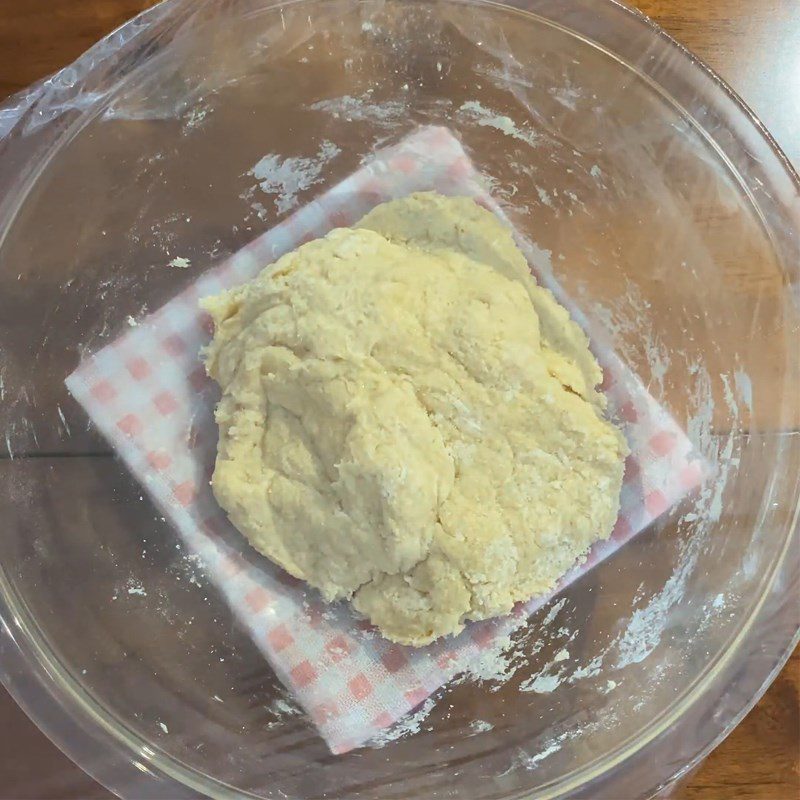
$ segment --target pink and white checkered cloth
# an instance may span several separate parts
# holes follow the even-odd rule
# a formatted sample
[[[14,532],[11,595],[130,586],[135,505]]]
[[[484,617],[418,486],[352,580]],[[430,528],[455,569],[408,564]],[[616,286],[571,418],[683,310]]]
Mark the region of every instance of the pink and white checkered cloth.
[[[193,285],[83,363],[65,380],[69,389],[189,547],[202,558],[207,572],[280,678],[311,717],[334,754],[355,749],[408,713],[546,602],[550,597],[535,598],[505,618],[470,624],[461,635],[421,648],[400,647],[382,638],[344,604],[325,606],[316,593],[249,549],[216,504],[209,487],[216,447],[216,427],[212,419],[217,390],[207,379],[198,353],[210,336],[210,319],[198,309],[198,299],[252,278],[264,267],[303,242],[322,236],[333,227],[350,225],[380,202],[422,190],[472,196],[502,216],[459,143],[445,127],[421,128],[395,147],[377,154],[372,162],[199,278]],[[583,564],[577,566],[559,582],[559,590],[604,559],[700,483],[703,471],[685,434],[612,353],[599,352],[611,413],[624,420],[631,451],[622,493],[620,518],[610,539],[596,544]],[[547,275],[539,276],[585,326],[584,318]],[[588,330],[595,341],[603,339],[603,331]],[[528,257],[536,271],[535,252],[527,248]]]

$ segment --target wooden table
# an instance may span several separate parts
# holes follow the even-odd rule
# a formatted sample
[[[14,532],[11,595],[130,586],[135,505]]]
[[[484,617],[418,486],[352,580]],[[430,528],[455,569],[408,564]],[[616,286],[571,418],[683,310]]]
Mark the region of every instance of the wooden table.
[[[649,15],[714,68],[741,94],[769,129],[794,164],[800,168],[800,2],[796,0],[633,0],[633,4]],[[787,800],[800,796],[800,648],[753,711],[675,795],[683,800]],[[71,61],[100,37],[152,3],[141,0],[0,0],[0,99]],[[27,719],[7,695],[0,696],[0,728],[4,733],[5,747],[0,748],[0,796],[11,798],[104,798],[110,796],[63,756]]]

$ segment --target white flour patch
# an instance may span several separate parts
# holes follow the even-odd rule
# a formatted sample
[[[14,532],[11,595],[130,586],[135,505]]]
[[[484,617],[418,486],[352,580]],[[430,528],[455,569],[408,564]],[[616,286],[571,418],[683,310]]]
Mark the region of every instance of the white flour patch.
[[[416,712],[403,718],[389,729],[382,731],[370,740],[369,745],[375,748],[381,748],[385,745],[404,737],[418,733],[422,730],[422,724],[427,718],[434,707],[435,701],[433,697],[429,697]]]
[[[183,118],[183,129],[184,135],[201,125],[203,121],[212,110],[211,106],[203,105],[197,105],[188,111]]]
[[[300,716],[304,713],[300,707],[291,702],[291,700],[284,697],[277,697],[270,705],[266,707],[273,717],[270,721],[266,722],[265,727],[271,729],[279,727],[285,724],[288,719]]]
[[[496,196],[501,193],[501,184],[494,176],[484,173],[479,173],[478,178],[481,186],[491,195]],[[516,193],[516,187],[514,187],[514,193]]]
[[[133,579],[129,579],[126,585],[127,595],[133,595],[146,596],[147,593],[141,583]]]
[[[567,600],[566,598],[562,598],[561,600],[551,605],[545,617],[542,621],[542,627],[550,625],[565,605]]]
[[[268,212],[265,206],[261,203],[257,201],[253,201],[251,205],[252,210],[255,211],[259,219],[264,220],[267,218]]]
[[[272,702],[269,709],[277,716],[283,718],[300,716],[303,712],[299,707],[287,701],[286,699],[279,697]]]
[[[518,689],[522,692],[531,692],[539,694],[546,694],[554,691],[560,686],[563,673],[564,672],[560,670],[554,674],[539,674],[523,682]]]
[[[556,654],[554,658],[554,662],[559,662],[568,660],[570,656],[568,650],[564,648]]]
[[[532,754],[521,752],[509,772],[518,767],[526,769],[535,769],[539,763],[560,750],[565,743],[595,734],[618,722],[617,714],[609,713],[602,719],[563,732],[544,741],[539,747],[538,751]]]
[[[523,759],[522,764],[525,768],[530,769],[534,768],[542,761],[551,755],[559,751],[563,743],[567,737],[563,736],[556,740],[538,753],[533,756],[527,757]]]
[[[375,103],[372,99],[372,90],[357,97],[346,95],[319,101],[309,106],[309,110],[324,112],[336,119],[342,119],[348,122],[370,122],[380,127],[392,127],[406,116],[408,109],[406,100],[386,100]]]
[[[727,587],[725,592],[720,592],[702,606],[702,616],[699,621],[696,628],[698,635],[703,634],[714,624],[721,619],[729,619],[734,617],[735,613],[731,606],[736,604],[737,595]],[[748,570],[745,566],[739,574],[743,574]]]
[[[537,193],[541,202],[545,205],[551,208],[554,208],[554,206],[552,198],[545,189],[537,186]]]
[[[485,720],[475,719],[469,726],[471,733],[468,735],[472,736],[490,731],[494,729],[494,725]]]
[[[513,184],[502,185],[495,177],[485,173],[478,173],[478,181],[487,193],[493,196],[495,200],[499,201],[506,211],[524,215],[528,215],[530,212],[526,206],[513,203],[513,198],[517,195],[519,190],[517,185]]]
[[[570,678],[570,682],[574,682],[583,679],[597,676],[601,671],[604,660],[604,654],[601,654],[594,657],[589,663],[574,670]]]
[[[464,677],[481,682],[497,682],[498,687],[494,687],[495,690],[512,675],[516,665],[515,660],[511,655],[512,643],[510,635],[504,635],[496,638],[491,645],[469,664]]]
[[[734,383],[738,394],[748,410],[752,413],[753,407],[753,395],[752,382],[747,372],[737,368],[734,372]]]
[[[550,662],[546,663],[538,672],[522,682],[519,687],[519,692],[532,692],[538,694],[547,694],[555,691],[563,682],[573,682],[579,669],[570,672],[570,655],[567,648],[561,648],[555,655]],[[577,631],[562,627],[556,631],[555,635],[559,637],[566,636],[570,642],[576,637]],[[535,647],[533,652],[538,652]],[[544,640],[540,644],[544,644]]]
[[[258,181],[257,187],[264,193],[272,196],[276,210],[282,214],[298,206],[298,195],[312,186],[321,182],[324,167],[342,152],[340,148],[326,139],[321,144],[315,157],[294,157],[284,158],[277,154],[269,154],[260,159],[248,173]],[[251,200],[253,195],[252,190],[242,195],[243,199]],[[254,203],[250,205],[257,211],[256,205],[261,205]]]
[[[188,552],[184,552],[179,560],[170,570],[176,575],[176,580],[181,581],[184,579],[189,583],[201,589],[207,580],[206,567],[205,563],[199,554]]]
[[[582,91],[578,88],[568,86],[566,87],[552,87],[548,89],[548,93],[552,96],[554,100],[564,107],[572,111],[577,110],[577,103],[582,97]]]
[[[641,662],[654,651],[660,642],[671,610],[684,596],[687,580],[696,562],[697,556],[696,551],[692,557],[686,559],[668,580],[661,592],[657,593],[644,608],[636,610],[631,617],[625,630],[617,645],[618,656],[615,667],[621,669],[631,664]]]
[[[553,272],[552,258],[553,256],[552,251],[542,248],[535,243],[527,239],[520,238],[519,243],[523,252],[530,263],[534,265],[536,269],[546,284],[547,280],[552,280]]]
[[[463,103],[458,112],[461,117],[483,127],[489,127],[497,130],[508,136],[523,142],[533,147],[537,144],[539,137],[533,132],[521,128],[508,116],[499,114],[485,107],[477,101],[468,101]]]

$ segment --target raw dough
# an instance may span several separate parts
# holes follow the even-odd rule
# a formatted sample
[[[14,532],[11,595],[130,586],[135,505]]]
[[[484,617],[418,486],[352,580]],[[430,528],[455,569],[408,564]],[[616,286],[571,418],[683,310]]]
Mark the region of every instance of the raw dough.
[[[584,334],[548,291],[536,285],[506,226],[470,199],[424,193],[379,206],[352,229],[338,229],[287,254],[247,284],[203,301],[216,326],[206,357],[208,372],[223,388],[218,408],[219,444],[212,488],[219,502],[253,546],[295,576],[318,588],[328,602],[346,597],[391,640],[417,646],[462,629],[465,621],[505,614],[518,601],[549,590],[595,540],[609,536],[617,515],[626,444],[618,430],[603,417],[604,396],[594,389],[602,377]]]

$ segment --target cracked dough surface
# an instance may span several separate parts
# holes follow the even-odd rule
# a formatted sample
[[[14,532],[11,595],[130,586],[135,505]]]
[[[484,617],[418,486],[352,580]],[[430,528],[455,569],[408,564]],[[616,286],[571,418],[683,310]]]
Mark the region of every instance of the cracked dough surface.
[[[352,229],[338,229],[285,255],[249,283],[203,301],[216,326],[206,357],[207,370],[223,389],[217,411],[219,443],[212,488],[220,504],[253,546],[293,575],[318,588],[327,601],[346,598],[391,640],[416,646],[459,631],[467,620],[506,614],[516,602],[549,590],[595,540],[609,536],[617,515],[626,444],[618,430],[603,417],[604,397],[595,390],[602,377],[584,334],[547,290],[537,286],[509,231],[498,218],[469,200],[424,193],[380,205]]]

